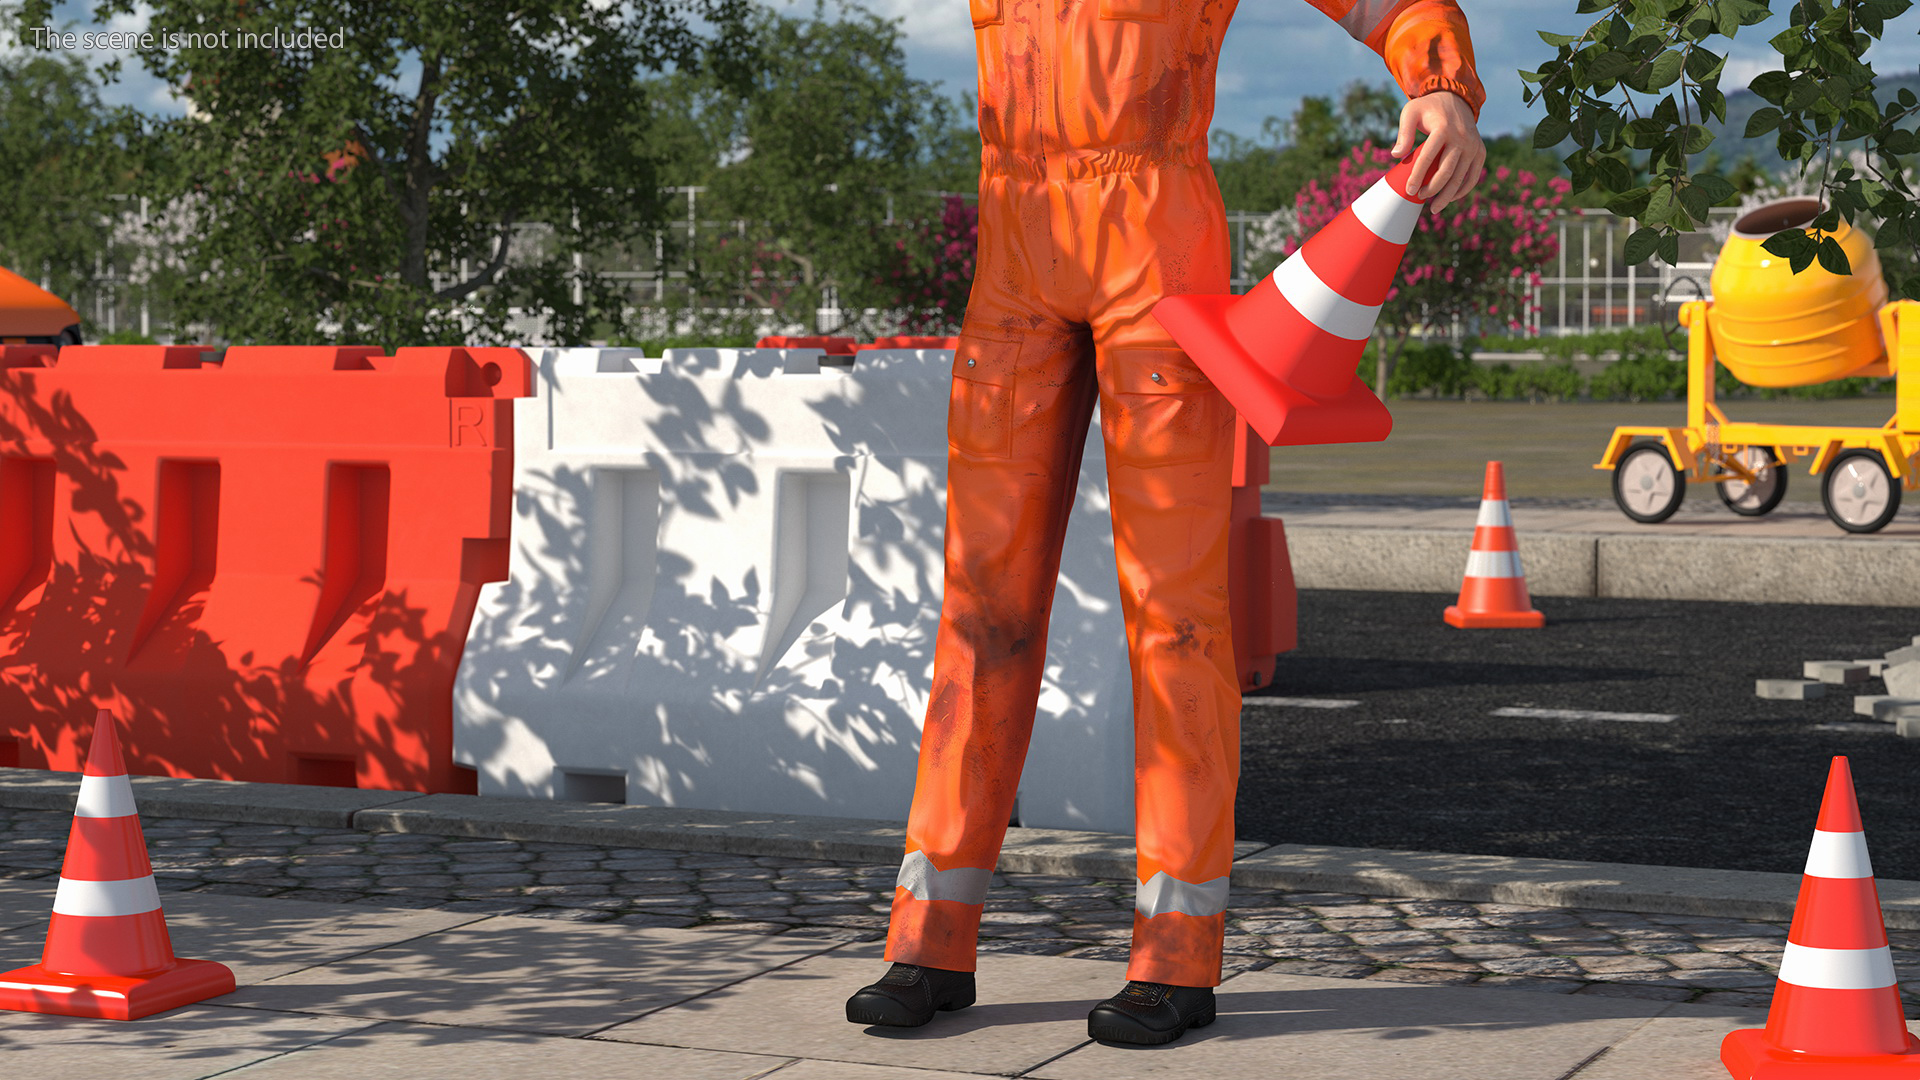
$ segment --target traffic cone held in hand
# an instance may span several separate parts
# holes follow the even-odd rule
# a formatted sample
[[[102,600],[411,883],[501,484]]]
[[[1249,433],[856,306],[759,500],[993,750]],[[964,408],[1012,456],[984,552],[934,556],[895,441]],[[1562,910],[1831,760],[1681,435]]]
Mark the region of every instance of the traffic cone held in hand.
[[[1846,756],[1833,759],[1766,1026],[1731,1032],[1722,1043],[1721,1060],[1735,1080],[1887,1080],[1920,1078],[1920,1043],[1907,1028]]]
[[[237,985],[231,970],[218,963],[174,957],[147,853],[130,783],[114,731],[112,714],[103,708],[98,715],[41,963],[0,974],[0,1008],[28,1012],[125,1020],[134,1019],[233,991]]]
[[[1482,501],[1458,603],[1447,608],[1443,616],[1448,624],[1463,628],[1538,628],[1544,626],[1544,614],[1533,609],[1518,551],[1516,537],[1505,492],[1502,462],[1487,462]]]
[[[1269,446],[1378,441],[1388,436],[1393,421],[1385,406],[1355,373],[1425,204],[1406,195],[1413,168],[1411,158],[1393,168],[1244,296],[1188,295],[1165,297],[1154,306],[1154,316]]]

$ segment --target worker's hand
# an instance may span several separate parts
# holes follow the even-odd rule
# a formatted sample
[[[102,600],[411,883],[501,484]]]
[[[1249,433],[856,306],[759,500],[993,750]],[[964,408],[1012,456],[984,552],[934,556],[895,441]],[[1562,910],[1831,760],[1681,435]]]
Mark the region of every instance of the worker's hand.
[[[1410,101],[1401,111],[1398,138],[1390,153],[1398,159],[1413,151],[1416,133],[1428,136],[1415,153],[1411,196],[1427,200],[1434,213],[1466,195],[1480,179],[1487,154],[1471,109],[1463,99],[1448,91],[1435,91]]]

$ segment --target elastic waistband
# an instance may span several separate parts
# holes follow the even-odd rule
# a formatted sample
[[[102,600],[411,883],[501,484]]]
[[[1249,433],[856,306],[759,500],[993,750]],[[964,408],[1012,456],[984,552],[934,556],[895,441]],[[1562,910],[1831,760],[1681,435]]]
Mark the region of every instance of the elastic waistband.
[[[1034,181],[1082,180],[1113,173],[1130,173],[1172,168],[1191,168],[1209,165],[1203,148],[1185,144],[1141,143],[1096,149],[1065,149],[1045,154],[1016,152],[991,145],[983,145],[981,163],[982,174]]]

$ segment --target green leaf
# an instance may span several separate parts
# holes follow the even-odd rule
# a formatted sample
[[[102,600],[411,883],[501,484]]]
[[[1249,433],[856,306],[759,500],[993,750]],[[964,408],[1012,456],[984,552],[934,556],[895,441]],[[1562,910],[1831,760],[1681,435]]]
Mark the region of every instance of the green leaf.
[[[1726,123],[1726,97],[1715,87],[1702,88],[1700,96],[1700,101],[1703,108],[1712,115],[1717,122]]]
[[[1677,198],[1688,215],[1695,219],[1705,218],[1712,202],[1708,195],[1696,183],[1677,188]]]
[[[1685,58],[1680,51],[1670,50],[1662,53],[1654,59],[1648,69],[1645,89],[1650,92],[1662,89],[1678,80],[1682,72]]]
[[[1633,184],[1633,173],[1631,167],[1623,160],[1610,156],[1601,156],[1595,164],[1595,170],[1602,188],[1610,191],[1623,192],[1631,188]]]
[[[1578,40],[1580,36],[1554,33],[1544,31],[1536,31],[1537,35],[1547,44],[1557,47],[1569,45]]]
[[[1656,225],[1665,224],[1671,216],[1675,206],[1674,189],[1672,183],[1662,183],[1652,186],[1647,205],[1639,216],[1648,223]]]
[[[1756,94],[1773,105],[1783,105],[1791,88],[1791,77],[1783,70],[1764,71],[1750,81],[1749,88]]]
[[[1596,85],[1618,82],[1636,66],[1631,55],[1618,50],[1608,50],[1593,58],[1589,63],[1587,70],[1587,78]]]
[[[1851,268],[1847,255],[1837,240],[1830,236],[1824,236],[1819,242],[1816,256],[1820,266],[1829,273],[1840,276],[1851,275]]]
[[[1734,37],[1740,24],[1737,9],[1725,0],[1717,0],[1712,7],[1716,31],[1723,36]]]
[[[1852,54],[1829,39],[1815,40],[1812,46],[1812,52],[1815,60],[1832,71],[1839,72],[1847,70],[1854,65],[1855,60]]]
[[[1536,127],[1533,135],[1532,144],[1535,148],[1550,148],[1565,140],[1571,132],[1571,125],[1567,120],[1560,117],[1549,115],[1541,120]]]
[[[1718,76],[1725,64],[1725,57],[1703,48],[1690,49],[1686,57],[1685,66],[1686,74],[1697,82],[1705,82]]]
[[[1636,149],[1649,149],[1661,138],[1665,135],[1668,129],[1666,125],[1651,119],[1644,118],[1631,121],[1626,125],[1624,136],[1627,145]]]
[[[1743,138],[1752,138],[1765,134],[1778,128],[1782,118],[1782,113],[1778,108],[1766,107],[1755,111],[1750,117],[1744,131]]]
[[[1647,226],[1635,230],[1628,238],[1625,245],[1625,260],[1630,264],[1636,265],[1645,261],[1655,253],[1660,240],[1660,231],[1657,227]]]
[[[1684,134],[1683,145],[1684,153],[1689,155],[1704,152],[1709,145],[1714,141],[1715,136],[1705,127],[1699,124],[1688,125]]]
[[[1679,237],[1677,233],[1670,231],[1662,233],[1657,249],[1657,253],[1661,259],[1670,265],[1677,265],[1679,253]]]
[[[1704,192],[1708,201],[1714,205],[1722,204],[1738,196],[1739,190],[1728,179],[1716,174],[1704,174],[1693,177],[1693,184]],[[1695,216],[1705,216],[1703,213]]]
[[[1807,48],[1804,32],[1797,27],[1791,27],[1775,35],[1768,43],[1785,58],[1792,60]]]
[[[1792,272],[1799,273],[1814,263],[1818,246],[1812,237],[1803,230],[1788,230],[1776,234],[1763,242],[1762,248],[1771,254],[1788,260]]]
[[[1651,190],[1645,186],[1620,193],[1606,203],[1606,208],[1617,215],[1636,218],[1641,217],[1648,203]]]

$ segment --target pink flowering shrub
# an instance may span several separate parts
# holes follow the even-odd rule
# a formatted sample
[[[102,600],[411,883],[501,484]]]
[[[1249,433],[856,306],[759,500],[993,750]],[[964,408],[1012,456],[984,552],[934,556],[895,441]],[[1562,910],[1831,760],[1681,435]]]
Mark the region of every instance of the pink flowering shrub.
[[[1374,385],[1381,385],[1406,341],[1417,327],[1444,329],[1457,319],[1482,332],[1496,328],[1524,332],[1531,328],[1528,291],[1540,281],[1540,271],[1558,255],[1558,237],[1552,219],[1570,185],[1564,178],[1542,178],[1531,172],[1500,166],[1488,173],[1464,200],[1455,202],[1439,214],[1423,214],[1407,248],[1400,272],[1383,308],[1375,336],[1381,339],[1380,369]],[[1282,248],[1289,255],[1378,180],[1395,162],[1386,149],[1366,142],[1340,161],[1335,175],[1308,183],[1296,197],[1297,227]]]
[[[874,283],[904,311],[903,332],[910,334],[943,335],[958,332],[971,289],[977,243],[978,209],[960,196],[946,196],[940,218],[909,224],[895,240],[893,257]]]

